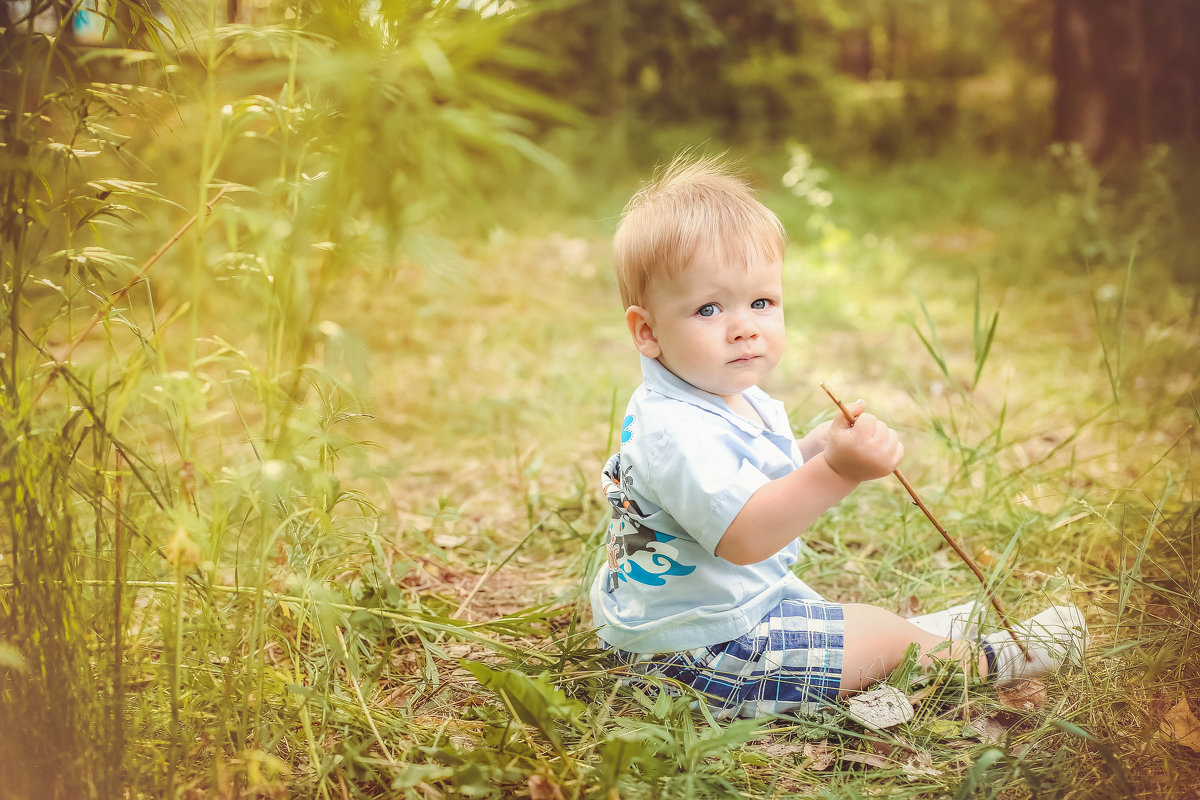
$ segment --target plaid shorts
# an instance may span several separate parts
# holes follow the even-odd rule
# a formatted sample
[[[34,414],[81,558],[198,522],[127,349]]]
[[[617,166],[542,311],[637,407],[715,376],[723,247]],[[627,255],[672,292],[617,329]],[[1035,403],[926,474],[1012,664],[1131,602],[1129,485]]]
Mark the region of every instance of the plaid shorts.
[[[657,654],[637,654],[616,650],[616,655],[635,674],[687,685],[702,693],[717,718],[769,716],[786,713],[811,713],[837,700],[843,664],[844,622],[842,605],[825,601],[789,599],[772,609],[751,631],[731,641],[677,653]]]

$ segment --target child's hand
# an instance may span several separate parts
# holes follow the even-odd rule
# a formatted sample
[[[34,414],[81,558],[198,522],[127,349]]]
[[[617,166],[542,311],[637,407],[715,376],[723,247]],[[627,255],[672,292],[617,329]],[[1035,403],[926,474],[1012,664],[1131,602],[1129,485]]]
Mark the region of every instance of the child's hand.
[[[894,471],[903,456],[904,450],[895,431],[872,415],[864,413],[865,402],[860,399],[846,408],[855,420],[852,425],[841,415],[835,418],[829,433],[829,440],[824,452],[825,457],[831,468],[844,478],[859,482],[880,478]]]
[[[815,427],[797,443],[803,457],[804,461],[809,461],[826,450],[829,438],[829,432],[832,425],[832,421],[825,421]]]

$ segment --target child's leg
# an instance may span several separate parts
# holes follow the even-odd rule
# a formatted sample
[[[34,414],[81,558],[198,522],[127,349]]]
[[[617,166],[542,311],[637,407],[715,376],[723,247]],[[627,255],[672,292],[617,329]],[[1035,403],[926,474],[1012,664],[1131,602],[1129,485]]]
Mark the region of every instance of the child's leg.
[[[980,641],[954,640],[923,630],[885,609],[864,605],[798,599],[783,601],[746,634],[728,642],[678,653],[640,654],[617,652],[631,674],[662,678],[692,687],[706,696],[710,707],[719,718],[814,712],[885,677],[900,664],[910,643],[921,646],[921,663],[931,666],[934,660],[958,659],[965,669],[973,667],[981,677],[989,676],[989,650],[997,683],[1045,673],[1081,655],[1087,639],[1082,615],[1072,606],[1051,608],[1016,627],[1035,659],[1028,662],[1003,630]]]
[[[1087,630],[1083,614],[1073,606],[1052,607],[1015,627],[1028,653],[1028,659],[1005,630],[992,633],[980,641],[952,640],[921,629],[887,610],[867,605],[849,604],[844,606],[845,631],[843,664],[839,697],[844,697],[884,678],[900,664],[909,645],[916,643],[921,647],[921,664],[929,666],[934,658],[959,660],[966,672],[973,664],[978,675],[1002,683],[1052,672],[1068,661],[1080,662],[1087,643]]]
[[[988,662],[978,643],[962,640],[948,641],[943,637],[920,628],[886,609],[862,604],[847,604],[843,606],[845,625],[843,664],[839,695],[843,697],[863,689],[884,678],[900,665],[909,646],[915,642],[921,649],[920,664],[931,667],[934,657],[941,660],[958,659],[966,671],[973,662],[980,676],[988,675]]]

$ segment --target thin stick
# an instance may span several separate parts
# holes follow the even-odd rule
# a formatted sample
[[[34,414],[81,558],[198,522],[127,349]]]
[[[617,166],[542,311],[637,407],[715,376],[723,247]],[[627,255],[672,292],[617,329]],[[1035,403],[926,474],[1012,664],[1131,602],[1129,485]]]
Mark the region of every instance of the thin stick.
[[[984,575],[972,557],[956,542],[925,505],[911,485],[897,468],[892,473],[900,482],[910,496],[913,502],[924,514],[960,558],[973,572],[983,586],[987,590],[987,581]],[[988,598],[999,616],[1001,623],[1020,649],[1027,661],[1031,661],[1032,657],[1025,645],[1018,637],[1009,620],[1007,613],[993,592],[989,591]],[[847,409],[824,383],[819,383],[821,387],[843,414],[851,427],[855,421]]]

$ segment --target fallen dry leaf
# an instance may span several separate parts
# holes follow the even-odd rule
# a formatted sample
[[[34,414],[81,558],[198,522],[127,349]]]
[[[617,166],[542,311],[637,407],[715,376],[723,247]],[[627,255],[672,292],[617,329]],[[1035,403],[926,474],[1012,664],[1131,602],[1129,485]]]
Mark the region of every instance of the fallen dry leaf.
[[[839,759],[844,762],[859,763],[879,768],[896,766],[886,757],[878,754],[859,751],[844,751],[839,755]]]
[[[897,750],[897,746],[885,741],[880,740],[871,742],[872,751],[884,756],[891,757],[894,751]]]
[[[909,721],[914,717],[913,708],[904,692],[892,685],[882,684],[871,690],[854,696],[847,700],[847,713],[850,718],[870,729],[880,730]]]
[[[776,759],[783,757],[800,755],[804,760],[803,767],[810,770],[821,771],[830,767],[836,759],[827,742],[823,740],[815,742],[797,742],[778,739],[767,736],[756,739],[751,742],[761,754]]]
[[[1001,702],[1013,708],[1021,710],[1030,710],[1042,707],[1045,703],[1047,698],[1045,685],[1039,680],[1035,678],[1027,678],[1000,688],[998,693]]]
[[[1160,728],[1167,737],[1176,742],[1195,751],[1200,752],[1200,721],[1192,712],[1186,698],[1183,698],[1166,713],[1160,723]]]
[[[921,777],[936,777],[940,775],[940,771],[934,768],[931,754],[927,752],[918,750],[903,762],[902,769],[906,776],[914,778]]]
[[[758,748],[759,752],[772,758],[779,758],[787,756],[804,754],[808,745],[805,743],[795,743],[780,741],[773,741]]]
[[[843,751],[838,757],[842,762],[857,763],[872,767],[879,768],[901,769],[909,778],[934,777],[941,775],[940,771],[934,768],[931,755],[923,751],[915,751],[902,762],[894,761],[885,754],[862,751]]]
[[[814,743],[806,743],[803,747],[803,754],[806,759],[804,768],[815,771],[824,771],[833,765],[836,759],[833,753],[829,748],[827,742],[822,741]]]
[[[902,604],[898,614],[904,618],[909,619],[918,615],[920,608],[920,602],[916,595],[910,595]]]
[[[938,690],[939,686],[932,684],[919,689],[908,696],[909,704],[915,707],[919,706],[924,700]]]
[[[531,800],[564,800],[563,795],[558,785],[541,773],[536,773],[529,776],[527,784]]]
[[[1004,741],[1009,729],[997,716],[990,715],[977,718],[970,722],[971,728],[978,732],[981,741],[988,744],[994,744]]]

